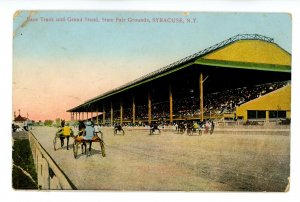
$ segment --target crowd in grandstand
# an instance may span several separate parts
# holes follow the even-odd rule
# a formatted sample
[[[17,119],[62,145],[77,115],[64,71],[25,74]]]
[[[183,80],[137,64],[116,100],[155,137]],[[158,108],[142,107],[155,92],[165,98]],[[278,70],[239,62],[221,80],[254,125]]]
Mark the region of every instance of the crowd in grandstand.
[[[236,107],[241,105],[249,101],[257,98],[280,88],[288,84],[291,81],[285,81],[281,82],[268,83],[259,85],[244,87],[233,89],[226,90],[221,92],[217,92],[211,93],[205,95],[204,104],[204,113],[217,114],[229,113],[233,113]],[[199,107],[199,98],[183,98],[174,103],[174,115],[180,117],[188,117],[199,116],[200,112]]]
[[[226,90],[225,91],[210,93],[204,95],[204,113],[217,114],[230,113],[234,113],[236,107],[241,105],[249,101],[257,98],[280,88],[290,83],[290,81],[283,81],[279,82],[276,82],[244,87]],[[179,99],[173,99],[173,114],[174,118],[186,118],[199,117],[200,112],[199,105],[199,96],[191,96],[187,92],[188,97],[182,97]],[[163,101],[165,102],[152,103],[152,113],[153,119],[158,119],[162,118],[169,117],[169,101]],[[148,105],[136,106],[136,120],[144,120],[148,118]],[[132,120],[132,108],[126,108],[123,112],[123,120]],[[120,117],[120,111],[115,109],[114,114],[114,118]]]
[[[284,82],[279,82],[269,83],[258,85],[227,90],[225,91],[208,94],[205,97],[205,112],[212,111],[219,114],[226,113],[233,113],[236,107],[241,105],[249,101],[257,98],[280,88],[288,84],[290,82],[288,81],[282,81]]]

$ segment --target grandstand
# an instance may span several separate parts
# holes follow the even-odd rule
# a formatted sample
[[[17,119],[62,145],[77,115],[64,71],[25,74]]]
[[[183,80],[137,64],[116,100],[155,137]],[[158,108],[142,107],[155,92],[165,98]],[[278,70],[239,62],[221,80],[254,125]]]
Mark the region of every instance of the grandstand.
[[[291,77],[291,54],[277,45],[272,38],[256,34],[243,34],[237,35],[201,51],[177,61],[160,69],[91,99],[67,111],[71,113],[71,119],[94,119],[105,124],[111,124],[116,122],[133,124],[140,123],[150,123],[154,121],[162,121],[170,123],[181,120],[201,120],[209,118],[214,119],[239,119],[245,121],[254,120],[271,121],[275,119],[290,119]]]

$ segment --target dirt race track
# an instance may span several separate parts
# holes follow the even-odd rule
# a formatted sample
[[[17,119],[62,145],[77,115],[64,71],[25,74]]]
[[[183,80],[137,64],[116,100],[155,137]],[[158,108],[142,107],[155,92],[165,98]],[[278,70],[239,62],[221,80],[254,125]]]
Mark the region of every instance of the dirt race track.
[[[100,148],[99,144],[93,144],[92,156],[87,157],[81,154],[74,160],[72,149],[67,151],[65,147],[54,151],[52,142],[56,128],[44,127],[34,128],[32,132],[47,151],[79,190],[104,190],[175,191],[284,191],[288,183],[290,168],[290,136],[289,130],[277,131],[251,132],[243,131],[217,130],[213,135],[205,134],[201,136],[189,136],[176,133],[170,130],[164,131],[159,135],[150,135],[148,130],[125,128],[125,136],[119,135],[113,136],[113,128],[103,128],[107,156],[103,158],[100,153]]]

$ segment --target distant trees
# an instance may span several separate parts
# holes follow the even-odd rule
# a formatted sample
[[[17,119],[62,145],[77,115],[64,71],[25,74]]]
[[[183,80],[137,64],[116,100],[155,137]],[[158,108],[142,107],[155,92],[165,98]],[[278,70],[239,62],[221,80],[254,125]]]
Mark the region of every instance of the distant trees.
[[[45,126],[52,126],[53,122],[53,120],[45,120],[44,123]]]
[[[57,118],[54,120],[46,120],[43,122],[39,120],[39,122],[36,122],[35,125],[44,126],[42,125],[47,126],[49,126],[60,127],[62,119],[61,118]]]
[[[61,120],[61,118],[57,118],[54,120],[45,120],[44,122],[44,126],[49,126],[60,127],[61,125],[62,118]]]
[[[58,128],[61,124],[61,119],[60,118],[56,118],[55,123],[55,124]]]

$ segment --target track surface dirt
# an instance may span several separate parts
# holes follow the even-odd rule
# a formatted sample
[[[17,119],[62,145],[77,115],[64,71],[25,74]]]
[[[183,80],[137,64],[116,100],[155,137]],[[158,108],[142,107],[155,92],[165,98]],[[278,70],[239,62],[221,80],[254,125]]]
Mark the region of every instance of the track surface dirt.
[[[268,131],[261,132],[257,131],[253,132],[242,131],[232,132],[228,130],[218,130],[212,135],[207,134],[191,136],[184,134],[178,134],[171,130],[162,131],[160,135],[149,135],[149,130],[125,128],[125,136],[119,134],[114,136],[112,128],[103,128],[106,151],[106,157],[102,157],[99,143],[93,144],[91,156],[82,155],[79,148],[79,155],[76,160],[73,155],[72,146],[74,140],[70,139],[70,151],[64,147],[54,151],[53,146],[53,139],[57,128],[45,127],[35,127],[32,132],[38,140],[79,190],[96,190],[161,191],[274,191],[284,191],[287,185],[290,171],[290,132],[285,130],[280,132]]]

